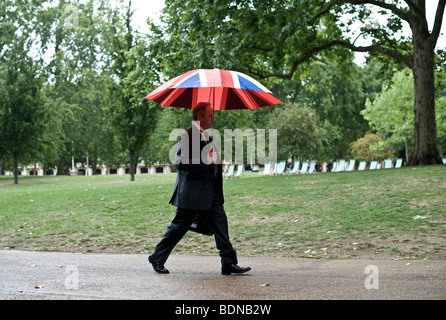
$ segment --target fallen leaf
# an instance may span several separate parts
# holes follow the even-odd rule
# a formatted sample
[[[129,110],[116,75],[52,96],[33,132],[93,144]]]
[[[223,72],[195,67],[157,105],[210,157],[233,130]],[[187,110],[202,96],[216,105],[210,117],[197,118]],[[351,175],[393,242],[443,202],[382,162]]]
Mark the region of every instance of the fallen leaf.
[[[267,282],[266,284],[261,284],[258,286],[262,287],[265,287],[270,286]]]
[[[35,285],[34,287],[35,289],[39,289],[43,288],[43,286]]]
[[[320,250],[324,251],[327,251],[328,248],[323,248]]]
[[[306,254],[307,254],[311,252],[311,249],[309,249],[304,252]]]

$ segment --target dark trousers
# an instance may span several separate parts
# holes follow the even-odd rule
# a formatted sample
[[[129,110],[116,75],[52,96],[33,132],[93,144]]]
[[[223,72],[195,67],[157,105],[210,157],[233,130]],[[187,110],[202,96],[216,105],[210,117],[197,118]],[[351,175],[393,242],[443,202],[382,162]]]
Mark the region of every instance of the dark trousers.
[[[202,212],[207,216],[209,227],[214,234],[217,249],[219,250],[222,266],[233,264],[238,264],[236,252],[232,246],[229,239],[228,226],[227,217],[222,204],[218,196],[214,193],[213,201],[211,209]],[[157,245],[152,255],[154,259],[158,261],[162,264],[166,262],[170,254],[176,245],[186,233],[191,225],[196,214],[196,210],[190,210],[179,208],[177,208],[176,215],[170,225],[167,229],[163,237]]]

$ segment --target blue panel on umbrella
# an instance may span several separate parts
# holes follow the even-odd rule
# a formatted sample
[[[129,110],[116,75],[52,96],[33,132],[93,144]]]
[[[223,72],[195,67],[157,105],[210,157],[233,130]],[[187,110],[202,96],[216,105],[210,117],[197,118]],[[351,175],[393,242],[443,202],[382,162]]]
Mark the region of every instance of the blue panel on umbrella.
[[[240,87],[241,89],[259,91],[263,91],[262,89],[257,86],[251,81],[239,75],[238,74],[239,84],[240,82]]]
[[[182,82],[177,85],[174,86],[177,88],[186,88],[201,87],[200,78],[198,71],[196,74],[187,79],[183,82]]]

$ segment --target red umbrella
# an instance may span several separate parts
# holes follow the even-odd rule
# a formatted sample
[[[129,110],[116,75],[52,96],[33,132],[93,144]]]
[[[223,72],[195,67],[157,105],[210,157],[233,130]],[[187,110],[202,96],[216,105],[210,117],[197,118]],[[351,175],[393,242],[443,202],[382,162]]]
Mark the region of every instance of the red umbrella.
[[[245,74],[239,72],[217,69],[198,69],[190,71],[171,79],[160,86],[148,95],[146,99],[152,100],[164,106],[170,106],[188,108],[193,108],[198,102],[208,102],[212,104],[214,110],[247,109],[255,109],[266,106],[283,103],[265,87],[257,81]]]

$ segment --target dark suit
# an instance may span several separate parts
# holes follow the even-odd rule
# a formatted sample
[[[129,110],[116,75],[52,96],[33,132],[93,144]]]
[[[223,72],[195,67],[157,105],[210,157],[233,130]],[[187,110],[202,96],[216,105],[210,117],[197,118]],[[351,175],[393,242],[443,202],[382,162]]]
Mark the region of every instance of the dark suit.
[[[197,127],[193,126],[187,129],[179,139],[175,164],[178,170],[176,182],[173,194],[170,203],[177,207],[186,209],[203,210],[207,210],[211,208],[214,193],[217,193],[223,205],[224,201],[222,182],[222,168],[221,164],[207,164],[202,161],[201,153],[208,143],[202,139]],[[196,143],[197,150],[193,150],[193,143]],[[210,149],[213,146],[208,146],[206,150]]]
[[[173,249],[189,229],[198,210],[207,217],[209,226],[215,237],[216,245],[220,253],[222,266],[233,264],[237,264],[237,255],[229,240],[227,217],[223,207],[224,200],[223,189],[222,168],[221,164],[206,164],[201,157],[202,150],[206,155],[212,146],[202,140],[200,131],[193,125],[184,132],[179,139],[175,164],[178,170],[174,191],[170,203],[177,207],[176,215],[163,237],[157,245],[152,256],[163,265]]]

